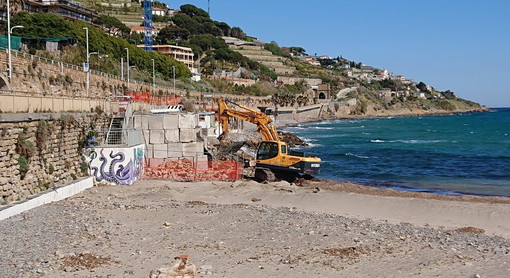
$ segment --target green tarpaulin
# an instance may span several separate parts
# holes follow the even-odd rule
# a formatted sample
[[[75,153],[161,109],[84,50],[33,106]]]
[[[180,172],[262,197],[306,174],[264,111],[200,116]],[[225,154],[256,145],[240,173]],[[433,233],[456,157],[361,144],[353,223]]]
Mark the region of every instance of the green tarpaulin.
[[[22,37],[15,36],[11,36],[11,49],[15,50],[19,50],[20,48],[21,41]],[[3,35],[5,36],[0,36],[0,49],[7,49],[8,47],[8,42],[7,35]]]

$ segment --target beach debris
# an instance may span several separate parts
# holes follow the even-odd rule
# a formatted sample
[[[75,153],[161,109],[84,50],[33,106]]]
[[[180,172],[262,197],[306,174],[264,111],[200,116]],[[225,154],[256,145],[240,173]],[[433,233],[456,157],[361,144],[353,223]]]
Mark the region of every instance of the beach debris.
[[[456,229],[453,231],[464,233],[478,234],[482,234],[485,233],[485,230],[480,228],[472,227],[463,227]]]
[[[93,269],[99,266],[104,265],[108,265],[113,262],[114,264],[118,262],[114,261],[107,257],[102,257],[94,255],[87,251],[85,251],[77,255],[72,254],[66,255],[62,257],[62,269],[67,272],[72,272],[81,270],[86,269]]]
[[[259,198],[258,198],[252,198],[251,201],[254,202],[259,202],[263,200]]]
[[[200,266],[200,267],[198,271],[201,274],[207,275],[211,275],[213,274],[212,269],[213,271],[213,266],[209,265],[204,265]]]
[[[179,257],[175,257],[175,262],[171,267],[165,268],[161,268],[154,270],[150,272],[149,278],[193,278],[197,277],[197,269],[195,265],[189,262],[189,255],[180,255]]]

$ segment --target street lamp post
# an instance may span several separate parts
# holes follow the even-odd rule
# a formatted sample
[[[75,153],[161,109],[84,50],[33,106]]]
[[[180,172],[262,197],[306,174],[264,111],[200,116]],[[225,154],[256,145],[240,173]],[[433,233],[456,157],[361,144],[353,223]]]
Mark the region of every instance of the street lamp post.
[[[127,66],[127,88],[129,89],[130,76],[129,72],[130,73],[129,56],[129,48],[125,48],[125,49],[127,53],[127,57],[126,61],[127,65],[126,68]]]
[[[173,88],[174,96],[176,96],[176,92],[175,79],[175,66],[172,66],[173,72]]]
[[[87,89],[87,96],[89,95],[90,81],[90,72],[91,68],[90,63],[90,56],[93,55],[98,55],[99,59],[100,58],[108,57],[108,55],[100,55],[99,52],[89,52],[88,44],[87,42],[87,77],[86,85]],[[88,43],[88,41],[88,39],[87,40]],[[88,38],[88,35],[87,37]]]
[[[89,47],[89,36],[88,27],[83,27],[86,33],[86,63],[87,67],[86,76],[86,90],[87,96],[89,95],[90,79],[90,66],[89,62],[90,58]]]
[[[155,61],[154,59],[150,59],[152,60],[152,67],[153,79],[152,82],[153,80],[152,84],[153,82],[152,86],[153,84],[153,90],[155,90]]]
[[[13,31],[13,29],[18,28],[24,28],[24,26],[18,25],[11,27],[10,26],[10,21],[8,25],[9,25],[8,38],[8,64],[9,62],[8,69],[8,77],[9,81],[11,80],[12,76],[12,57],[11,35]]]
[[[12,63],[11,44],[11,34],[13,29],[16,28],[23,28],[23,26],[15,26],[11,28],[10,25],[10,0],[7,0],[6,6],[7,10],[7,26],[8,54],[8,77],[9,81],[11,80],[12,76]]]

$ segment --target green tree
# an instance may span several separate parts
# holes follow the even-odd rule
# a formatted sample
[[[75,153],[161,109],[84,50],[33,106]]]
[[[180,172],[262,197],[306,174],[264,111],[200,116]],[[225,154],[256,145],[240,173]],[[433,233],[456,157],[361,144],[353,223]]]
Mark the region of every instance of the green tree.
[[[164,3],[160,2],[156,0],[155,2],[154,0],[152,5],[154,9],[155,8],[168,9],[168,5]],[[142,0],[141,6],[143,7],[143,2]]]
[[[246,35],[243,30],[239,27],[232,27],[230,31],[230,36],[238,38],[244,40],[246,37]]]
[[[103,15],[94,20],[93,22],[98,25],[106,29],[108,29],[110,34],[113,34],[115,29],[117,29],[121,31],[121,36],[124,37],[130,34],[131,29],[124,24],[117,18],[109,16]]]
[[[293,47],[289,47],[290,51],[295,55],[306,55],[306,50],[304,48],[300,47],[295,47],[295,46]]]
[[[156,38],[157,43],[166,44],[170,42],[170,41],[174,41],[187,40],[189,35],[190,35],[189,31],[183,28],[177,26],[171,25],[170,25],[161,29],[158,34]]]
[[[209,14],[205,11],[193,5],[189,4],[185,4],[180,7],[180,10],[185,14],[191,17],[200,16],[204,17],[209,18]]]
[[[191,34],[202,34],[204,33],[204,29],[203,25],[191,17],[185,14],[180,13],[175,15],[172,18],[172,22],[176,25],[182,28],[187,29],[190,33]]]
[[[153,22],[167,22],[171,19],[168,16],[154,15],[152,17]]]
[[[189,43],[192,44],[199,46],[203,51],[214,49],[219,50],[217,49],[228,48],[228,46],[223,39],[215,37],[215,36],[208,34],[203,34],[195,36],[189,40]]]
[[[278,42],[273,41],[264,45],[264,49],[269,51],[272,52],[273,55],[279,56],[283,56],[283,54],[282,50],[277,43]]]
[[[223,36],[230,36],[230,32],[231,28],[228,24],[224,22],[219,22],[215,21],[213,22],[216,26],[216,27],[220,29],[222,33]]]

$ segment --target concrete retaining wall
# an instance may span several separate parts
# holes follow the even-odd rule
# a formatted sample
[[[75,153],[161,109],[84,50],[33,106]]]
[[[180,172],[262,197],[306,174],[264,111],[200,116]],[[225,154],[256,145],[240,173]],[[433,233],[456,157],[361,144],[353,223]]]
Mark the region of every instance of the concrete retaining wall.
[[[93,186],[93,177],[88,177],[73,183],[69,185],[58,188],[48,190],[41,194],[23,202],[17,203],[12,204],[4,208],[0,208],[0,220],[6,219],[13,216],[37,207],[52,202],[59,201],[79,193]]]
[[[302,122],[313,121],[318,119],[322,116],[323,108],[323,104],[318,104],[309,106],[297,108],[278,108],[278,114],[276,117],[276,122],[287,122],[291,121]]]

